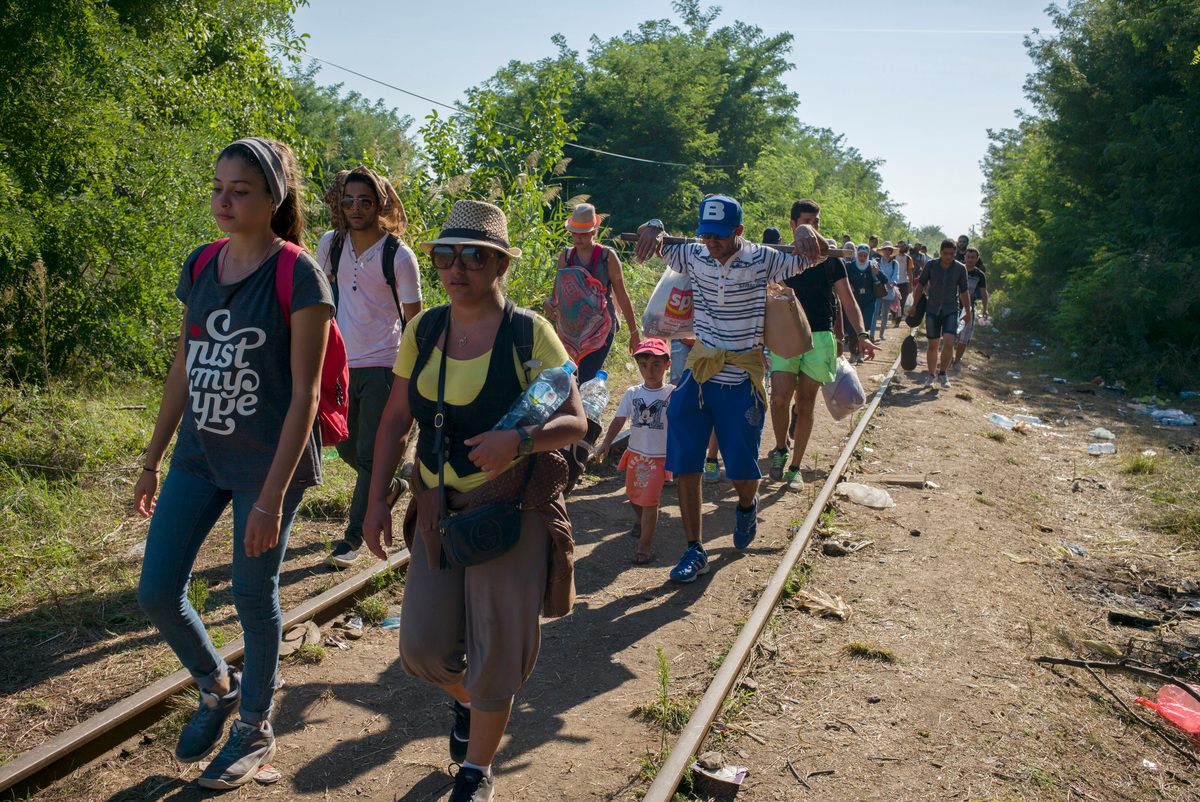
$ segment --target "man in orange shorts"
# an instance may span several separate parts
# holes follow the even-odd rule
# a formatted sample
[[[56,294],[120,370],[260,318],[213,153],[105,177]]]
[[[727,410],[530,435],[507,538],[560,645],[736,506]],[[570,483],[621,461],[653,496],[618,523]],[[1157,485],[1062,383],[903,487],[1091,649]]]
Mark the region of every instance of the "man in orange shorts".
[[[626,491],[636,516],[636,522],[630,534],[638,538],[638,545],[632,561],[636,564],[643,565],[652,562],[656,555],[650,546],[658,518],[660,493],[665,480],[671,475],[665,469],[667,442],[666,407],[674,386],[663,381],[670,364],[669,349],[666,342],[657,338],[648,338],[641,341],[634,354],[643,383],[626,390],[603,443],[597,451],[597,456],[604,457],[628,419],[631,423],[629,443],[619,467],[626,471]]]

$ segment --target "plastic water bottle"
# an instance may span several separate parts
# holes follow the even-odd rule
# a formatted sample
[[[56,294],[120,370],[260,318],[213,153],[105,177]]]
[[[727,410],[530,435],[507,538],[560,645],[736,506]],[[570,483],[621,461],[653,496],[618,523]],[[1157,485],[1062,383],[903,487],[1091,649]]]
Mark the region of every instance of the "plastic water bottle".
[[[1096,455],[1111,454],[1115,453],[1116,449],[1114,444],[1110,442],[1105,442],[1101,443],[1092,443],[1087,448],[1089,454]]]
[[[580,386],[580,393],[587,418],[599,422],[602,414],[610,399],[610,392],[606,385],[607,373],[600,369],[595,377]]]
[[[1000,426],[1005,429],[1011,430],[1015,423],[1015,421],[997,413],[993,412],[988,416],[988,420],[993,423]]]
[[[562,367],[544,369],[514,403],[493,429],[494,431],[507,430],[544,423],[561,405],[569,395],[571,388],[572,376],[577,366],[569,360]]]

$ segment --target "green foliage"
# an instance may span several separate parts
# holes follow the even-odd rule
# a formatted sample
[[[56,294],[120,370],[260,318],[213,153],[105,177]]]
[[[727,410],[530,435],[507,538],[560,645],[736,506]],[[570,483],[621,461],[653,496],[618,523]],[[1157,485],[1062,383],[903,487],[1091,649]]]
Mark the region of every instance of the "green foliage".
[[[1085,0],[1050,10],[1058,35],[1026,43],[1037,68],[1025,85],[1038,113],[1022,120],[1019,128],[995,132],[983,165],[986,178],[983,256],[1006,290],[1015,323],[1049,335],[1078,354],[1080,368],[1142,384],[1162,376],[1172,385],[1190,386],[1200,379],[1200,272],[1200,198],[1191,179],[1200,169],[1200,150],[1194,132],[1200,117],[1200,74],[1186,62],[1200,33],[1200,9],[1186,1]]]
[[[199,614],[203,614],[206,608],[210,590],[207,580],[193,576],[188,585],[187,592],[187,597],[189,602],[195,611]]]
[[[0,20],[0,83],[8,88],[0,112],[0,326],[6,344],[0,368],[11,377],[44,381],[67,369],[161,368],[169,357],[167,345],[177,330],[178,306],[172,297],[180,260],[192,246],[212,234],[203,201],[214,155],[231,139],[254,132],[289,138],[288,111],[292,103],[266,41],[293,42],[290,0],[217,0],[213,2],[138,0],[81,3],[68,0],[8,4]],[[44,281],[33,274],[36,262],[44,264]]]
[[[312,207],[321,209],[309,222],[328,225],[328,214],[320,201],[336,173],[363,164],[388,177],[397,185],[403,183],[414,168],[417,149],[408,131],[414,121],[410,116],[399,116],[394,108],[388,108],[381,99],[373,102],[355,92],[341,94],[342,85],[320,86],[315,81],[320,67],[314,62],[306,70],[294,66],[287,76],[290,92],[295,101],[295,128],[307,145],[306,154],[310,187],[314,196]]]
[[[388,609],[387,604],[383,599],[374,595],[363,599],[357,604],[357,611],[365,623],[376,624],[384,620],[387,616]]]

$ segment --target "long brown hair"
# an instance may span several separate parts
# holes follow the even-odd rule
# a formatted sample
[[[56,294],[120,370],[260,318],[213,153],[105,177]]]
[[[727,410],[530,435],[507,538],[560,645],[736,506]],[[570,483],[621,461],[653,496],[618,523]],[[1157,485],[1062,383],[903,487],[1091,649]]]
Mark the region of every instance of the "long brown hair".
[[[287,188],[287,196],[276,210],[271,220],[271,228],[278,237],[303,247],[303,237],[304,219],[302,199],[303,188],[293,151],[284,143],[271,139],[264,139],[281,159]],[[235,142],[223,149],[217,161],[230,157],[238,157],[261,173],[264,187],[270,192],[265,172],[257,157],[246,145]]]
[[[340,234],[345,235],[349,229],[341,206],[346,184],[349,180],[359,181],[370,187],[376,196],[378,223],[386,231],[400,238],[406,230],[408,221],[403,204],[390,181],[365,166],[361,165],[350,170],[343,170],[338,172],[323,199],[330,209],[331,226]]]

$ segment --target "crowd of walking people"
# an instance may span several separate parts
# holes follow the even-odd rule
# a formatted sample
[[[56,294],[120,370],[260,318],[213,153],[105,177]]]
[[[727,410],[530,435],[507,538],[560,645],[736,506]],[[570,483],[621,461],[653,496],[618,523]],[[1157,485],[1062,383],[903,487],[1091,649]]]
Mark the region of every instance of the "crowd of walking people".
[[[742,206],[728,195],[707,196],[697,207],[697,241],[668,245],[658,218],[640,225],[633,255],[638,264],[656,255],[691,283],[694,339],[643,338],[616,250],[597,242],[601,218],[592,204],[578,204],[565,225],[573,246],[560,252],[546,319],[506,298],[506,277],[523,254],[510,243],[505,212],[488,202],[457,200],[436,239],[418,244],[435,269],[449,303],[424,309],[416,252],[404,242],[407,220],[403,205],[389,181],[364,166],[338,174],[325,197],[333,228],[321,238],[314,258],[302,249],[302,191],[293,153],[280,142],[251,137],[231,144],[217,157],[210,209],[225,238],[196,248],[184,261],[175,293],[186,311],[142,475],[134,489],[135,505],[151,522],[138,600],[199,686],[199,706],[180,736],[175,754],[182,763],[200,762],[216,749],[230,716],[229,737],[197,779],[206,788],[233,788],[248,782],[277,750],[270,722],[282,634],[278,585],[288,534],[305,490],[322,480],[321,452],[330,442],[356,475],[344,536],[326,560],[335,570],[355,564],[364,546],[381,559],[393,544],[393,507],[408,494],[401,532],[411,554],[398,644],[404,671],[445,691],[453,707],[448,754],[459,766],[452,801],[486,802],[494,797],[493,763],[516,695],[534,668],[540,645],[539,617],[566,616],[574,603],[573,538],[564,494],[579,441],[599,435],[590,425],[578,387],[600,373],[623,317],[641,382],[625,391],[596,455],[603,460],[627,423],[631,431],[620,463],[633,512],[634,564],[651,564],[662,487],[675,482],[685,543],[669,579],[686,584],[709,571],[701,518],[703,483],[729,479],[737,496],[733,545],[746,550],[757,536],[760,445],[768,413],[775,439],[768,474],[792,492],[805,489],[800,467],[811,435],[819,390],[834,379],[843,352],[856,362],[873,359],[889,325],[900,325],[910,301],[926,305],[928,387],[960,363],[974,324],[974,299],[987,303],[984,267],[965,237],[944,241],[931,261],[920,243],[841,240],[853,257],[825,256],[834,244],[820,234],[820,205],[809,198],[794,202],[790,215],[791,246],[779,248],[781,229],[767,228],[759,245],[744,237]],[[233,597],[247,642],[241,673],[221,660],[187,594],[192,565],[205,538],[228,505],[233,504]],[[791,359],[763,350],[767,287],[779,283],[793,290],[811,332],[811,346]],[[532,384],[565,364],[577,374],[552,414],[531,425],[506,428],[497,425]],[[171,471],[160,488],[160,466],[172,439]]]

